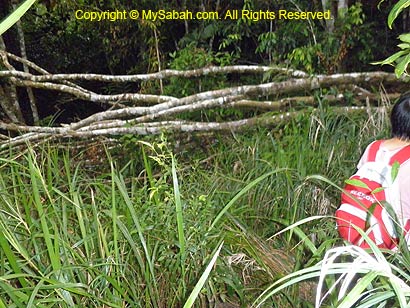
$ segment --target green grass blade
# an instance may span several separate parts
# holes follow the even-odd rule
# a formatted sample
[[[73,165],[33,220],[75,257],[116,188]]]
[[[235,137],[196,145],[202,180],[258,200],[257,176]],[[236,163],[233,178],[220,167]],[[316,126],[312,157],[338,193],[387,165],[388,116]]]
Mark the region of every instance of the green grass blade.
[[[5,236],[2,229],[3,225],[4,224],[0,224],[0,246],[8,261],[13,271],[18,274],[22,273],[22,271],[16,260],[18,260],[18,259],[14,254],[10,246],[8,241]],[[21,278],[20,277],[19,281],[23,287],[27,287],[29,285],[28,284],[25,279]]]
[[[80,229],[81,235],[82,241],[83,239],[84,247],[86,252],[86,256],[89,257],[91,256],[89,246],[87,239],[88,237],[86,229],[86,224],[83,213],[82,212],[80,196],[79,192],[75,191],[71,191],[71,197],[70,201],[71,201],[75,209],[75,212],[77,217],[77,221]]]
[[[172,171],[173,185],[175,202],[176,210],[177,225],[178,233],[178,237],[180,252],[181,270],[182,278],[182,282],[184,289],[184,294],[186,289],[185,282],[185,265],[186,253],[184,229],[183,213],[178,181],[174,157],[172,157]]]
[[[268,239],[271,239],[285,232],[292,230],[304,241],[304,243],[309,249],[312,253],[316,253],[317,250],[315,246],[312,241],[310,241],[309,237],[299,228],[297,227],[308,222],[324,218],[329,218],[332,216],[327,216],[317,215],[319,216],[314,216],[303,219],[302,219],[291,225],[283,229],[272,236]],[[283,223],[285,222],[282,220],[278,220],[274,219],[272,220],[277,221]]]
[[[283,171],[288,170],[287,168],[279,168],[281,169],[276,169],[273,171],[267,173],[257,178],[248,184],[231,199],[219,213],[212,223],[208,230],[208,232],[213,229],[213,228],[218,222],[221,218],[230,208],[234,203],[244,195],[252,188],[265,179],[270,176],[276,173]]]
[[[184,305],[183,308],[191,308],[194,303],[198,295],[205,283],[208,278],[211,271],[223,246],[223,241],[219,246],[216,251],[213,255],[211,260],[207,266],[205,270],[198,281],[190,295]]]
[[[119,263],[120,258],[119,256],[120,254],[118,244],[118,240],[117,219],[117,202],[116,198],[115,179],[116,175],[113,163],[111,162],[111,208],[112,216],[111,214],[112,221],[113,235],[112,233],[114,247],[115,261],[118,265]]]
[[[141,148],[143,159],[144,165],[148,180],[151,189],[153,189],[155,188],[155,180],[153,176],[152,169],[150,161],[149,161],[146,153],[144,147]],[[156,192],[155,194],[154,192],[153,197],[154,201],[157,206],[160,202],[159,198]],[[152,145],[149,144],[145,142],[142,142],[140,141],[141,144],[152,148]]]
[[[39,282],[33,290],[30,295],[30,298],[27,304],[27,307],[34,307],[37,305],[34,302],[39,291],[41,287],[44,283],[44,280],[40,280]]]
[[[344,297],[338,308],[348,308],[352,307],[363,294],[362,292],[369,286],[369,284],[380,274],[374,271],[371,271],[361,278],[351,291]]]
[[[148,263],[149,271],[151,277],[151,281],[146,281],[148,288],[151,288],[151,293],[152,297],[151,299],[154,307],[158,307],[158,288],[156,283],[155,276],[154,266],[143,232],[143,230],[139,221],[138,216],[135,210],[132,202],[127,192],[123,179],[116,174],[114,174],[114,180],[118,188],[121,195],[124,200],[129,212],[130,212],[133,223],[137,231],[141,245],[144,251],[146,262]],[[144,267],[141,262],[141,268],[144,269],[145,265]],[[128,237],[127,231],[124,235]]]
[[[52,238],[46,217],[41,199],[40,187],[39,182],[44,182],[41,179],[41,173],[37,165],[34,160],[35,159],[34,155],[31,151],[28,157],[29,166],[33,197],[35,206],[40,220],[41,228],[43,233],[42,235],[46,245],[49,258],[53,271],[57,272],[61,268],[60,259],[58,254],[54,249]]]
[[[32,261],[32,257],[27,251],[21,242],[16,236],[15,232],[6,225],[5,226],[4,222],[0,221],[0,227],[2,238],[6,240],[7,245],[9,245],[11,250],[12,246],[17,254],[17,255],[13,253],[13,256],[17,259],[15,260],[21,259],[18,257],[23,257],[24,261],[25,262],[33,269],[38,272],[38,268]]]
[[[25,308],[27,307],[26,302],[27,304],[28,297],[24,292],[20,292],[18,289],[14,288],[8,283],[6,283],[1,280],[0,281],[0,289],[3,289],[5,292],[10,298],[15,307],[21,308]]]
[[[373,293],[375,294],[369,296],[364,303],[356,306],[356,308],[363,308],[382,307],[386,307],[386,306],[382,304],[387,301],[389,299],[394,297],[395,293],[391,291],[386,291],[388,292],[381,292]],[[381,304],[381,307],[376,305]]]
[[[7,308],[5,304],[1,298],[0,299],[0,308]]]
[[[251,307],[261,307],[266,300],[284,289],[300,282],[306,280],[320,276],[320,271],[321,267],[318,265],[316,265],[311,267],[294,272],[278,280],[272,284],[260,294],[258,298],[254,302]]]
[[[393,276],[389,277],[390,283],[395,293],[397,299],[398,299],[401,308],[402,307],[409,307],[409,306],[406,300],[406,295],[407,297],[410,295],[408,292],[408,286],[406,285],[407,290],[407,294],[405,294],[406,289],[402,287],[406,284],[401,280],[397,279],[397,277],[392,275]]]
[[[37,0],[27,0],[21,4],[17,9],[2,21],[1,20],[0,27],[0,35],[1,35],[14,25],[28,10],[36,1]]]
[[[343,189],[330,180],[325,177],[321,175],[311,175],[306,177],[306,181],[313,179],[318,180],[324,182],[329,185],[334,187],[341,191],[343,191]]]
[[[390,12],[388,16],[388,25],[390,29],[392,29],[392,25],[395,20],[402,11],[409,6],[410,6],[410,2],[407,0],[400,0],[399,2],[394,5]]]

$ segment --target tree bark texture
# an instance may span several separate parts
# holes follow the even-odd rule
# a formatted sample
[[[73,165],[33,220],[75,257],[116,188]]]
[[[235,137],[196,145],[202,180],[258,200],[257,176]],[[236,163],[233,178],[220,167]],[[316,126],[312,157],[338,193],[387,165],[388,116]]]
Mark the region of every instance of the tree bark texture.
[[[21,57],[27,61],[26,47],[23,28],[20,20],[18,20],[16,24],[17,31]],[[32,116],[34,124],[37,124],[39,121],[39,117],[36,102],[32,88],[28,87],[27,88],[27,94],[29,101]],[[21,64],[23,65],[23,69],[25,73],[29,73],[29,69],[28,65],[24,62]],[[13,2],[13,10],[17,10],[17,4]]]
[[[23,57],[18,57],[2,50],[0,54],[6,64],[0,70],[0,106],[5,116],[0,123],[0,129],[12,133],[15,137],[10,138],[4,135],[0,139],[0,149],[5,149],[9,146],[21,145],[28,141],[39,141],[51,138],[86,138],[103,135],[110,136],[129,134],[145,135],[150,134],[158,134],[164,131],[176,131],[188,133],[202,131],[221,131],[240,130],[251,126],[280,125],[303,114],[314,112],[320,100],[339,106],[334,108],[334,112],[348,113],[368,110],[369,101],[381,102],[381,96],[366,89],[393,84],[402,84],[407,81],[397,79],[394,74],[383,72],[368,72],[310,76],[303,72],[276,67],[258,66],[244,66],[208,67],[186,71],[166,70],[148,74],[126,75],[122,76],[91,74],[51,74]],[[72,123],[51,127],[25,125],[18,116],[19,112],[8,98],[12,97],[5,86],[9,83],[11,87],[33,88],[59,92],[80,100],[83,105],[90,101],[105,105],[106,109]],[[200,78],[206,76],[220,74],[265,74],[280,75],[279,81],[257,84],[237,85],[225,88],[206,91],[183,97],[176,97],[157,94],[128,93],[110,94],[96,93],[76,84],[88,80],[105,83],[142,82],[148,80],[160,80],[174,77],[185,78]],[[180,119],[180,114],[188,115],[194,112],[221,108],[250,109],[258,112],[252,117],[241,119],[230,118],[223,121],[200,122]],[[329,94],[318,97],[313,95],[314,89],[341,88],[340,94]],[[33,73],[28,70],[20,71],[9,65],[8,60],[24,63]],[[397,98],[399,93],[386,93],[384,100]],[[348,104],[353,98],[361,107],[355,107]],[[345,96],[346,91],[351,94]]]
[[[24,119],[18,100],[17,92],[15,84],[15,77],[10,77],[8,81],[5,82],[0,80],[0,92],[1,90],[0,106],[3,110],[3,111],[7,116],[9,121],[16,123],[24,123]],[[6,49],[6,46],[1,35],[0,38],[0,69],[3,67],[8,70],[15,70],[9,62],[8,58],[5,53]]]

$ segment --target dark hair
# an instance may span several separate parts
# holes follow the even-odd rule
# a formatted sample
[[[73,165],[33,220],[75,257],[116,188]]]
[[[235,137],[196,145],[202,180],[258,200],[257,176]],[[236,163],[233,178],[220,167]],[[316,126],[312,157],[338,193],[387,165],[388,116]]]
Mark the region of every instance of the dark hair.
[[[392,136],[401,139],[405,139],[410,140],[410,91],[401,96],[394,106],[391,113],[390,120],[391,122]]]

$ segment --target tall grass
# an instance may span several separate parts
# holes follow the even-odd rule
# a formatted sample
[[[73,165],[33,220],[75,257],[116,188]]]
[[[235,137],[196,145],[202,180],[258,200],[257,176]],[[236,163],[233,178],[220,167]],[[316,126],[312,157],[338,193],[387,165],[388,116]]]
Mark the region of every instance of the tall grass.
[[[69,148],[61,149],[51,145],[30,149],[22,154],[10,150],[9,157],[0,159],[0,307],[54,306],[65,307],[177,307],[187,306],[206,307],[219,305],[248,306],[274,281],[287,281],[286,275],[316,264],[337,241],[334,223],[330,218],[337,205],[339,191],[327,183],[306,179],[309,174],[321,174],[339,186],[351,172],[364,146],[380,128],[380,123],[359,115],[336,115],[324,109],[319,113],[303,116],[278,130],[262,129],[229,136],[196,137],[182,149],[172,149],[172,135],[169,142],[146,139],[121,150],[126,156],[107,151],[106,162],[91,170]],[[292,307],[306,305],[314,299],[309,292],[313,287],[307,284],[299,287],[282,288],[274,295],[265,297],[262,304],[273,307]]]
[[[408,273],[410,261],[407,245],[400,245],[398,250],[394,252],[388,251],[381,251],[367,236],[362,230],[358,230],[368,242],[371,248],[369,252],[356,246],[333,245],[327,246],[320,255],[319,262],[309,264],[301,269],[288,274],[269,285],[255,301],[251,307],[260,307],[265,305],[271,298],[287,292],[291,286],[309,284],[315,291],[315,300],[311,299],[312,304],[317,307],[409,307],[410,303],[410,277]],[[356,140],[359,144],[368,138],[379,138],[386,135],[386,113],[384,109],[381,113],[369,114],[367,121],[364,121]],[[338,191],[340,183],[320,175],[307,177],[308,180],[317,180],[325,184],[329,187],[335,187]],[[296,229],[311,219],[301,219],[296,223],[284,229],[280,233]]]
[[[146,195],[146,186],[135,188],[135,182],[128,186],[121,174],[115,169],[113,160],[108,161],[110,173],[102,174],[100,178],[89,178],[79,165],[73,168],[72,161],[68,153],[61,154],[50,148],[31,150],[16,160],[1,159],[0,187],[3,198],[1,202],[0,243],[2,250],[0,254],[2,269],[0,286],[2,303],[8,307],[13,304],[19,307],[55,305],[68,306],[100,307],[104,306],[117,307],[131,306],[157,307],[176,306],[185,301],[192,286],[201,275],[210,254],[216,246],[218,239],[210,240],[202,239],[201,253],[207,253],[193,263],[188,253],[196,255],[191,251],[185,252],[183,244],[184,224],[175,166],[169,175],[165,169],[164,179],[157,180],[162,186],[158,196],[159,204]],[[174,198],[171,198],[172,187],[165,180],[174,175]]]

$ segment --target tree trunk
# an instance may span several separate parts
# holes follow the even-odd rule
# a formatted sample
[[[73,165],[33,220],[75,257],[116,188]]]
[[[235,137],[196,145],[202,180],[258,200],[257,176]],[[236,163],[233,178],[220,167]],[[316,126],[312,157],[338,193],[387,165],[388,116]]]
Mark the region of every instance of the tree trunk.
[[[325,20],[327,33],[328,32],[332,33],[334,29],[334,25],[335,12],[332,5],[333,1],[331,0],[321,0],[322,4],[323,11],[331,10],[331,14],[334,18],[328,19]]]
[[[25,123],[24,119],[18,100],[17,92],[16,87],[14,84],[4,83],[0,83],[0,105],[4,112],[12,123]],[[15,70],[8,61],[6,54],[5,56],[6,47],[4,42],[2,36],[0,36],[0,67],[2,63],[4,67],[10,70]],[[10,81],[13,83],[14,77],[10,77]]]
[[[24,34],[22,26],[20,19],[16,24],[17,29],[18,39],[20,47],[20,52],[22,59],[27,60],[26,46],[25,43]],[[38,109],[37,108],[36,102],[32,88],[28,87],[27,88],[27,93],[29,101],[32,114],[32,116],[34,124],[37,124],[39,121]],[[27,64],[23,62],[23,64],[22,62],[24,72],[29,73],[29,69]],[[13,2],[13,9],[16,10],[17,8],[17,4]]]
[[[348,1],[346,0],[338,0],[338,18],[343,17],[348,8]]]

